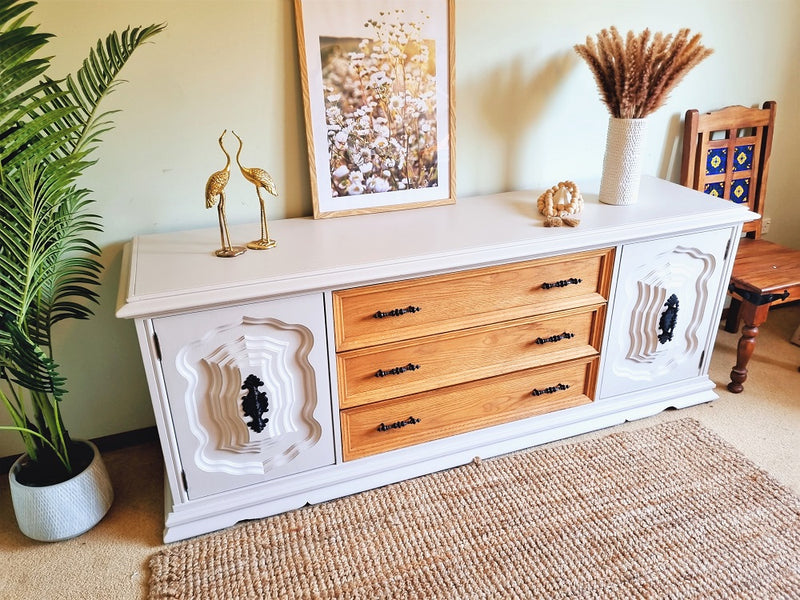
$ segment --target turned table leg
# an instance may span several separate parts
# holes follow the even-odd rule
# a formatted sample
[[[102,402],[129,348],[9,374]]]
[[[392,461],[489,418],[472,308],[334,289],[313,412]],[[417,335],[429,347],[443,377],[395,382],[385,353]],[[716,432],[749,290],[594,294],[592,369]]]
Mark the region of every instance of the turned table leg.
[[[739,393],[743,391],[743,384],[747,378],[747,365],[755,349],[755,342],[760,327],[766,320],[770,305],[766,304],[758,305],[748,301],[742,301],[739,311],[740,317],[744,323],[742,330],[742,335],[738,343],[736,364],[733,368],[730,375],[731,381],[727,387],[730,392]]]

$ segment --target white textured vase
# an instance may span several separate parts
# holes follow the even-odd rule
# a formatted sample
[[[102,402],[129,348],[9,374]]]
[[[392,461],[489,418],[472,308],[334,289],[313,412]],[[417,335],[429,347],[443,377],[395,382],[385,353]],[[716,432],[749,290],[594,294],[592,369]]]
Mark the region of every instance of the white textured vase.
[[[84,441],[93,451],[93,459],[87,468],[67,481],[47,486],[38,487],[23,485],[17,481],[16,477],[26,456],[22,456],[15,461],[9,473],[10,491],[14,510],[18,525],[23,534],[33,539],[46,542],[63,540],[78,536],[95,526],[107,513],[113,501],[114,494],[110,479],[98,450],[92,442]]]
[[[599,193],[599,201],[606,204],[617,205],[629,205],[637,202],[641,175],[642,155],[645,143],[646,119],[626,119],[611,117],[609,121],[601,183]]]

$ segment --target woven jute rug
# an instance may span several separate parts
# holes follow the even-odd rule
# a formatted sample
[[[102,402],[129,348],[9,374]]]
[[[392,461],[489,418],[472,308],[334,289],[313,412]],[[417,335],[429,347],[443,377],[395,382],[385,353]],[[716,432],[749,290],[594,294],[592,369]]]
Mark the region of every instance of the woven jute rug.
[[[695,420],[682,420],[637,431],[620,433],[575,444],[526,451],[487,460],[258,521],[169,546],[151,558],[150,599],[312,599],[545,598],[763,599],[800,598],[800,499]]]

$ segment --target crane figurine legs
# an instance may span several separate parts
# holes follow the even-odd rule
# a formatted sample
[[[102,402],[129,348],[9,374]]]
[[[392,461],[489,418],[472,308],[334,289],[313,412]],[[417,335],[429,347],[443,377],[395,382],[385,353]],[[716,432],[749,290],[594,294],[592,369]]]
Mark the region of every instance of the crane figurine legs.
[[[224,195],[220,195],[220,199],[218,205],[218,216],[220,229],[221,243],[221,248],[215,251],[216,257],[234,257],[243,254],[247,249],[242,246],[231,246],[224,208]]]
[[[261,237],[257,240],[252,241],[247,244],[248,249],[262,250],[274,248],[277,244],[276,240],[270,239],[266,214],[265,203],[259,188],[256,188],[259,199],[260,205],[261,233]]]

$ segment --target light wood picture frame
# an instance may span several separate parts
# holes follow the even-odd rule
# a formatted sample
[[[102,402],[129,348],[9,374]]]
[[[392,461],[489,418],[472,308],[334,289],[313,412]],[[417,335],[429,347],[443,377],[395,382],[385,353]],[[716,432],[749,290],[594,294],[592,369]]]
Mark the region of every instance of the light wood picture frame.
[[[454,0],[295,0],[295,7],[314,217],[324,218],[455,203],[454,68]]]

